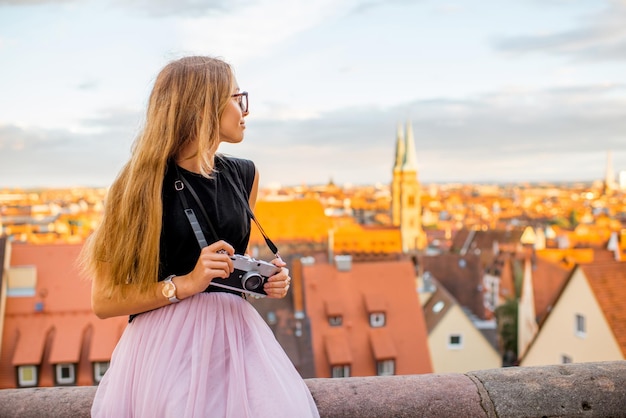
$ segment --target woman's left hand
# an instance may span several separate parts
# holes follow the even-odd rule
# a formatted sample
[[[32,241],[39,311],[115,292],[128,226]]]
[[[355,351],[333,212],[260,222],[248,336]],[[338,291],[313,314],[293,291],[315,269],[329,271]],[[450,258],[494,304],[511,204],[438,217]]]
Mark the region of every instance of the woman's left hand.
[[[287,295],[290,285],[291,279],[289,275],[289,270],[285,268],[286,264],[281,258],[274,258],[271,263],[282,269],[279,272],[268,278],[268,279],[264,286],[264,290],[270,298],[282,298]]]

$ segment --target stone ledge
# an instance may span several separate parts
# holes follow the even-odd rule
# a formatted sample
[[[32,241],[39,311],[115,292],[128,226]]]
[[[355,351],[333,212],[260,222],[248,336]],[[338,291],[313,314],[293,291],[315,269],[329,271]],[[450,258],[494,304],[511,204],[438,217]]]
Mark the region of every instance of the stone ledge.
[[[359,377],[338,379],[308,378],[306,382],[317,404],[321,417],[351,418],[356,417],[370,418],[379,417],[533,417],[537,416],[556,417],[596,416],[609,417],[626,417],[626,361],[618,361],[521,368],[521,367],[484,370],[460,374],[453,373],[381,377]],[[89,411],[96,387],[53,387],[49,388],[12,389],[0,390],[0,418],[69,417],[89,417]]]

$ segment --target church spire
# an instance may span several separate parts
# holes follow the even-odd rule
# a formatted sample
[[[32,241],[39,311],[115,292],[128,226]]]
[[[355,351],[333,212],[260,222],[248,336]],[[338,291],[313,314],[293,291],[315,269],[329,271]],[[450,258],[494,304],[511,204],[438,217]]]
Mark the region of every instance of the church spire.
[[[404,171],[413,171],[417,172],[417,159],[414,141],[412,125],[410,121],[407,121],[406,132],[404,162],[403,160],[402,169]]]
[[[404,136],[401,124],[399,123],[398,125],[396,139],[396,151],[395,158],[394,171],[398,171],[402,170],[403,162],[404,162],[405,150]]]
[[[611,193],[616,190],[616,185],[615,174],[613,168],[611,151],[609,150],[607,153],[607,160],[605,177],[604,184],[604,189],[605,193]]]

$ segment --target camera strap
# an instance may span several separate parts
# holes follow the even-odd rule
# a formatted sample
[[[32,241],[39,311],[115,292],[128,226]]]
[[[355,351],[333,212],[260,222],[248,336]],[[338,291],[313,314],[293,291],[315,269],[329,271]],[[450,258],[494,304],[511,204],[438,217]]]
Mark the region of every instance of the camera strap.
[[[280,258],[279,252],[276,246],[269,238],[266,234],[259,222],[252,211],[249,205],[249,201],[245,199],[239,187],[236,185],[229,172],[225,170],[224,172],[224,176],[227,180],[244,206],[250,217],[254,221],[265,240],[266,244],[273,254],[278,258]]]
[[[175,164],[177,175],[174,185],[183,206],[185,214],[190,224],[201,249],[209,245],[208,244],[202,231],[200,225],[194,212],[189,206],[183,190],[185,187],[189,190],[199,206],[216,242],[219,239],[210,219],[199,199],[195,191],[188,182],[181,174],[176,164]]]
[[[177,178],[175,181],[174,186],[177,191],[184,209],[185,214],[194,232],[194,234],[201,248],[208,246],[207,242],[201,228],[193,209],[190,208],[184,193],[183,189],[187,188],[199,207],[210,229],[215,241],[220,240],[204,207],[197,194],[189,182],[184,177],[179,170],[178,165],[174,162],[173,164],[176,170]],[[249,206],[249,202],[243,197],[241,192],[235,184],[227,170],[223,171],[224,176],[234,190],[236,195],[242,202],[246,211],[250,217],[255,223],[263,236],[268,247],[277,258],[280,258],[278,249],[274,243],[269,239],[258,221],[252,212]]]

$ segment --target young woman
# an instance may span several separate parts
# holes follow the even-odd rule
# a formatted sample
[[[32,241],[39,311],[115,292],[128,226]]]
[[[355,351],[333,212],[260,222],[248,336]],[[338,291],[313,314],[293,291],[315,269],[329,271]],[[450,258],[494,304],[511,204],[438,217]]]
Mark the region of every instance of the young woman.
[[[252,161],[216,154],[220,142],[237,143],[243,141],[248,105],[247,93],[240,91],[230,66],[220,59],[195,56],[173,61],[163,68],[156,80],[149,100],[145,128],[136,140],[130,160],[123,168],[108,192],[103,222],[86,243],[81,259],[92,279],[92,308],[99,318],[130,314],[130,320],[113,354],[110,365],[97,390],[92,409],[92,417],[298,417],[319,416],[315,404],[307,387],[261,317],[239,292],[210,285],[228,277],[234,269],[232,255],[245,253],[250,233],[250,220],[245,205],[254,208],[258,185],[258,174]],[[283,298],[287,293],[291,279],[283,261],[277,258],[272,261],[279,271],[267,280],[263,288],[269,298]],[[183,200],[194,211],[209,245],[201,249],[184,209]],[[200,214],[206,212],[208,223]]]

